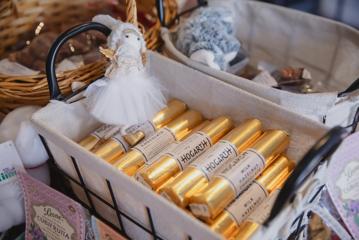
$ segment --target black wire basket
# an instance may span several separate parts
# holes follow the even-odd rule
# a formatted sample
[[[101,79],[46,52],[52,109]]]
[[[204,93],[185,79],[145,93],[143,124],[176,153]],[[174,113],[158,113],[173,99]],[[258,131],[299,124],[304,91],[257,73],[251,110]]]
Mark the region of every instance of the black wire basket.
[[[50,163],[52,179],[52,186],[56,189],[80,203],[92,214],[110,226],[124,236],[130,238],[124,223],[125,220],[134,224],[139,230],[148,234],[154,239],[163,239],[158,232],[158,227],[153,218],[153,213],[151,207],[146,207],[147,218],[149,219],[149,227],[143,224],[135,218],[120,209],[117,203],[114,192],[114,187],[108,179],[104,176],[108,192],[110,193],[111,201],[106,200],[90,189],[85,182],[79,166],[79,162],[74,156],[70,156],[71,161],[76,173],[75,177],[69,174],[56,164],[54,158],[47,141],[44,137],[41,137],[48,153],[50,158],[49,163]],[[352,129],[355,129],[358,121],[358,112],[354,123],[346,128],[342,127],[336,127],[332,129],[311,148],[299,163],[292,174],[286,182],[275,203],[270,216],[266,223],[267,226],[281,211],[286,206],[294,199],[297,191],[303,184],[316,170],[337,148],[345,137],[349,135]],[[61,35],[55,42],[50,50],[46,67],[51,99],[65,101],[74,96],[77,92],[69,96],[62,95],[59,89],[55,74],[55,59],[58,52],[62,45],[72,37],[82,32],[90,30],[97,30],[107,35],[111,32],[107,27],[98,23],[87,23],[73,28]],[[111,209],[115,212],[118,224],[114,224],[111,220],[105,218],[97,210],[94,203],[94,199],[99,201]],[[297,239],[300,233],[305,229],[302,220],[305,213],[301,213],[295,220],[292,225],[296,227],[289,239]],[[73,189],[74,184],[85,194],[85,199],[80,199],[74,194]],[[314,195],[313,200],[320,195],[323,185]],[[193,239],[193,236],[187,234],[186,239]]]

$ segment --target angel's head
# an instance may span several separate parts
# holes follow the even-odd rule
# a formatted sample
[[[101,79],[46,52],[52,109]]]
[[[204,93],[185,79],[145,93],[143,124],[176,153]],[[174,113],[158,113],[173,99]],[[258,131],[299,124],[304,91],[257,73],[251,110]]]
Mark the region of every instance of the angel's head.
[[[114,29],[113,30],[108,38],[108,46],[112,49],[116,51],[119,47],[131,48],[134,50],[138,50],[141,54],[145,52],[146,48],[145,43],[143,36],[136,26],[132,24],[128,23],[121,23]]]
[[[134,50],[139,52],[143,56],[146,50],[146,44],[143,35],[135,25],[129,23],[125,23],[119,20],[115,19],[108,15],[98,15],[93,18],[93,21],[101,23],[107,26],[112,30],[110,35],[108,36],[107,43],[109,50],[115,53],[121,48],[130,49]]]
[[[120,37],[117,39],[116,44],[116,48],[117,48],[122,45],[126,45],[135,49],[141,50],[140,51],[141,53],[144,52],[145,44],[142,34],[139,32],[137,28],[134,29],[132,25],[131,27],[125,28],[121,31]]]

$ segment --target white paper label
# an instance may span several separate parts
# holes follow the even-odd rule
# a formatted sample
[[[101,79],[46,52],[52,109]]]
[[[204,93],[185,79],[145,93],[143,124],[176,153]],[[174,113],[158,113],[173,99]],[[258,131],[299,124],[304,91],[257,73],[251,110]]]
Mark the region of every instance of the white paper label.
[[[103,125],[97,129],[92,133],[92,135],[100,139],[106,140],[113,136],[114,134],[120,130],[120,127],[118,126],[113,125],[109,125],[105,124],[107,125]]]
[[[265,200],[268,195],[268,193],[259,183],[255,182],[242,194],[226,209],[236,221],[239,226],[243,221],[247,219],[252,212],[256,209],[257,209],[260,204]]]
[[[333,102],[333,106],[331,106],[329,110],[326,112],[325,125],[330,126],[330,127],[339,125],[344,126],[346,126],[352,123],[354,116],[355,113],[358,107],[359,95],[356,94],[355,96],[351,96],[350,99],[344,101],[340,98],[338,99],[334,96],[337,101],[334,105],[334,100]]]
[[[261,173],[265,166],[265,160],[262,155],[253,149],[248,149],[232,161],[225,165],[221,172],[219,176],[229,181],[235,192],[237,196],[250,185],[255,178]]]
[[[177,147],[180,143],[179,141],[176,141],[167,146],[159,153],[154,157],[150,159],[149,160],[149,161],[144,164],[149,165],[150,165],[157,161],[158,160],[163,156],[169,153],[170,152],[174,151],[175,147],[176,149]]]
[[[128,144],[123,137],[122,138],[121,132],[118,132],[111,138],[120,144],[125,152],[127,152],[129,150],[129,146]]]
[[[134,148],[142,153],[145,159],[145,163],[149,161],[162,151],[164,147],[176,141],[176,136],[172,133],[170,129],[166,128],[162,128],[154,134],[149,137],[149,138],[145,139],[141,142],[135,147]]]
[[[265,199],[259,206],[255,211],[253,211],[247,219],[247,221],[253,222],[258,224],[261,225],[266,221],[270,214],[273,206],[278,195],[280,191],[279,189],[275,189],[270,195],[270,196]]]
[[[151,136],[154,132],[155,134],[156,129],[152,122],[150,121],[146,121],[146,122],[139,124],[133,125],[126,129],[126,133],[129,134],[133,134],[139,131],[143,132],[146,138],[147,137]]]
[[[203,204],[199,204],[193,203],[189,205],[192,213],[196,216],[210,217],[210,213],[207,205]]]
[[[252,81],[262,84],[272,87],[277,87],[278,85],[278,84],[275,78],[272,77],[269,72],[265,71],[263,71],[257,75]]]
[[[196,132],[190,136],[180,144],[172,151],[165,153],[176,160],[178,164],[181,169],[182,170],[190,164],[206,151],[208,149],[212,146],[212,144],[211,140],[205,133],[201,132]]]
[[[347,164],[336,182],[336,186],[340,189],[341,197],[344,200],[351,200],[355,201],[359,200],[359,161],[352,161]]]
[[[209,181],[210,181],[216,172],[230,160],[231,160],[237,156],[238,154],[237,150],[235,145],[230,142],[225,140],[221,140],[221,141],[217,143],[204,154],[200,157],[193,163],[190,165],[192,166],[203,172],[203,173]]]

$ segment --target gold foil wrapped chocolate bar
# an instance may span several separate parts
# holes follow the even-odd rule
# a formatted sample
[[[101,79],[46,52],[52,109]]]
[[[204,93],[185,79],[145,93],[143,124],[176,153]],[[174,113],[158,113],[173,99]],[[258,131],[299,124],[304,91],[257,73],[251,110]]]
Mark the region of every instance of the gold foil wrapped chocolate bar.
[[[200,131],[193,134],[176,147],[173,151],[167,153],[157,160],[151,165],[143,169],[139,174],[144,181],[155,190],[173,176],[180,172],[199,157],[230,130],[233,128],[233,121],[227,117],[222,116],[211,121],[209,125],[205,127]]]
[[[144,138],[148,137],[152,134],[158,129],[163,127],[171,121],[187,110],[187,105],[181,101],[174,99],[169,101],[167,107],[162,110],[158,113],[155,116],[152,120],[132,127],[126,130],[127,134],[123,136],[123,137],[130,146],[134,146],[135,145]]]
[[[131,176],[133,176],[139,168],[162,151],[163,148],[174,142],[182,139],[190,133],[192,129],[199,125],[203,121],[202,115],[198,112],[193,110],[189,110],[178,117],[171,122],[163,128],[158,131],[137,145],[124,155],[116,159],[115,167],[120,170]]]
[[[187,206],[189,198],[200,189],[207,185],[215,174],[224,164],[233,159],[240,153],[250,146],[262,133],[262,125],[260,121],[256,119],[249,119],[241,124],[226,135],[217,143],[195,161],[191,164],[170,183],[163,187],[161,191],[163,195],[165,194],[167,198],[171,199],[174,203],[183,208]]]
[[[276,189],[272,191],[268,197],[256,208],[244,222],[239,225],[238,230],[237,228],[229,239],[232,240],[247,240],[251,238],[251,237],[260,227],[266,220],[269,216],[272,208],[278,195],[281,188],[287,178],[286,176],[279,184]]]
[[[214,177],[212,181],[201,191],[193,195],[190,199],[190,207],[194,215],[206,221],[213,219],[219,215],[240,193],[244,191],[263,170],[267,166],[274,161],[275,158],[285,151],[289,144],[289,137],[286,132],[278,130],[268,130],[254,144],[253,146],[228,163],[223,167],[218,175]],[[207,211],[199,211],[197,210],[204,207]]]
[[[168,152],[170,152],[174,150],[180,142],[181,141],[175,141],[167,146],[158,154],[154,157],[150,159],[142,166],[138,169],[135,175],[136,180],[137,180],[147,186],[147,183],[144,183],[142,178],[140,175],[140,174],[142,170],[143,169],[150,165],[160,158]],[[201,130],[209,124],[211,122],[208,120],[206,120],[194,128],[190,130],[190,132],[187,136],[182,139],[182,141],[186,139],[194,133]]]
[[[152,121],[148,121],[148,122],[131,127],[132,131],[136,132],[136,141],[139,141],[146,136],[153,134],[156,130],[162,127],[167,124],[186,110],[186,104],[177,100],[173,100],[168,103],[168,106],[156,114]],[[93,150],[94,154],[98,156],[111,164],[112,164],[122,155],[127,152],[130,146],[126,140],[122,135],[122,131],[117,131],[111,138],[107,140],[97,148]],[[133,143],[135,140],[133,139]]]
[[[215,231],[227,237],[231,236],[239,227],[260,204],[269,196],[269,194],[285,181],[294,167],[294,163],[284,156],[281,156],[265,170],[263,172],[250,186],[247,190],[246,190],[234,201],[215,219],[211,225],[211,228]]]

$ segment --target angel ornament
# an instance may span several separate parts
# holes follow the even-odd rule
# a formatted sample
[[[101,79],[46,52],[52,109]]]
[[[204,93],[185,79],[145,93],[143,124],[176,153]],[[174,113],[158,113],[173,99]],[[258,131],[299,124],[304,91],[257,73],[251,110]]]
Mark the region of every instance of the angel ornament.
[[[155,78],[149,75],[144,66],[143,59],[146,50],[144,38],[136,26],[118,21],[109,16],[97,16],[98,22],[105,24],[113,30],[108,39],[108,49],[100,49],[105,56],[110,59],[110,63],[105,73],[104,77],[89,85],[85,93],[87,106],[91,114],[99,121],[108,124],[127,126],[144,122],[151,119],[157,112],[165,106],[166,101],[161,89]]]

